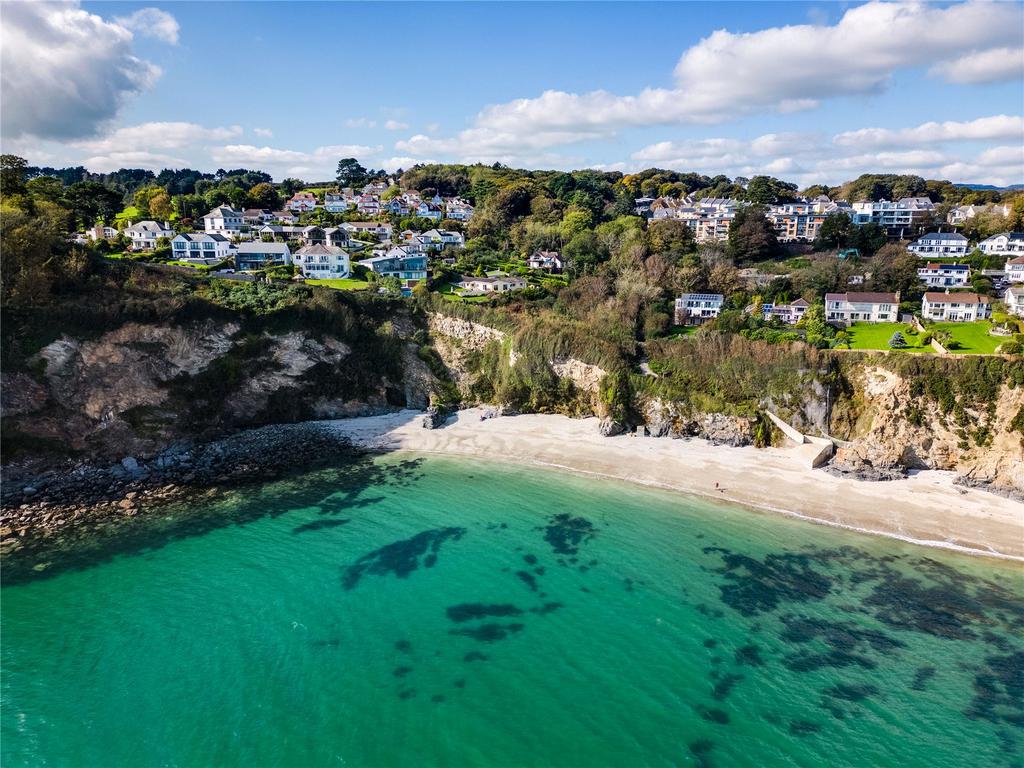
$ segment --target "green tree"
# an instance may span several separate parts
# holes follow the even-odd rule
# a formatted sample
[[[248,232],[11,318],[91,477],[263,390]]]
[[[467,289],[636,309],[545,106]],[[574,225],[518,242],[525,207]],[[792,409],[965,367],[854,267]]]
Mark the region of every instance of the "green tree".
[[[24,194],[27,163],[25,159],[12,154],[1,154],[0,159],[0,196],[6,197],[10,195]]]
[[[728,252],[734,260],[756,262],[774,258],[782,252],[771,224],[765,216],[765,209],[759,205],[739,207],[729,230],[728,241]]]
[[[344,158],[338,161],[336,175],[336,179],[340,187],[361,187],[366,183],[367,177],[367,170],[354,158]]]
[[[262,182],[252,187],[248,193],[248,201],[249,207],[274,211],[279,209],[281,205],[281,198],[275,187],[271,183]]]
[[[850,217],[842,213],[833,213],[826,216],[819,227],[817,235],[813,245],[814,249],[819,251],[846,248],[850,242],[854,225]]]

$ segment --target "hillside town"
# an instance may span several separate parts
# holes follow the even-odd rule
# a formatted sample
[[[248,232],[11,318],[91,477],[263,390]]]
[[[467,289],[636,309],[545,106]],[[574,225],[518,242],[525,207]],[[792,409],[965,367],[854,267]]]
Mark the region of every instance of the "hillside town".
[[[462,226],[473,219],[474,205],[461,197],[423,196],[413,189],[387,195],[398,183],[392,178],[368,182],[360,188],[294,192],[278,210],[217,206],[201,217],[203,231],[180,232],[168,222],[149,220],[128,223],[121,232],[103,223],[74,236],[78,243],[127,237],[130,253],[153,252],[162,244],[171,246],[169,264],[217,269],[216,273],[237,278],[281,268],[294,280],[346,281],[358,272],[395,285],[404,296],[445,273],[450,297],[468,299],[525,290],[541,276],[563,275],[566,264],[560,251],[540,249],[526,256],[516,275],[498,268],[475,274],[450,274],[467,242],[464,233],[437,225]],[[916,196],[894,200],[846,202],[821,195],[765,206],[759,210],[780,244],[813,244],[831,217],[841,217],[855,227],[872,226],[922,260],[916,274],[925,290],[911,313],[901,308],[900,292],[857,291],[825,292],[816,299],[824,306],[824,321],[840,330],[859,324],[903,324],[940,323],[972,323],[991,320],[993,299],[1002,299],[1009,314],[1024,318],[1024,232],[1001,232],[974,243],[956,229],[980,215],[1009,216],[1009,206],[955,206],[947,212],[943,229],[907,237],[934,223],[937,206],[928,197]],[[733,222],[752,204],[735,198],[682,197],[635,198],[635,213],[654,226],[666,221],[679,221],[690,231],[694,244],[727,243]],[[717,319],[729,303],[725,293],[681,293],[674,301],[673,324],[691,329]],[[776,326],[799,326],[812,303],[805,296],[786,302],[766,302],[744,306],[744,311]],[[972,290],[972,277],[980,273],[963,261],[973,252],[1004,260],[1003,269],[983,269],[980,274],[991,281],[991,296]],[[319,214],[365,217],[333,224],[308,223]],[[395,231],[395,218],[435,225],[420,231],[411,228]],[[751,288],[774,277],[746,269]],[[858,251],[837,250],[836,259],[857,259]],[[870,274],[849,276],[850,288],[863,284]]]

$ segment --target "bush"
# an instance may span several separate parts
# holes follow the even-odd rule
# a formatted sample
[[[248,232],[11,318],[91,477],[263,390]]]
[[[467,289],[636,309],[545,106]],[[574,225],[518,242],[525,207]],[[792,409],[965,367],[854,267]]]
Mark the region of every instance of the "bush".
[[[898,349],[905,348],[908,346],[902,334],[898,331],[893,334],[888,343],[888,346],[893,349]]]

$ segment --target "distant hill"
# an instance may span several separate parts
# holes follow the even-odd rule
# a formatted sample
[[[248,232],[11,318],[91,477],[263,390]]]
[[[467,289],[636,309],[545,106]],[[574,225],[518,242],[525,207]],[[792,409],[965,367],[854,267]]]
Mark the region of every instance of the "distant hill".
[[[1024,184],[1015,184],[1001,187],[992,185],[959,183],[956,186],[968,188],[973,190],[986,191],[993,191],[1008,192],[1024,190]]]

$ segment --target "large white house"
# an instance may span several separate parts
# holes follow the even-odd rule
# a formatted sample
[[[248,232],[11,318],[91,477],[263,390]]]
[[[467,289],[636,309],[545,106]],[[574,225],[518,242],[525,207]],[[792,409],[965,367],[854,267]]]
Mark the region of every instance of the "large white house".
[[[537,250],[528,258],[527,263],[528,267],[532,269],[539,269],[551,273],[557,273],[562,271],[564,264],[559,251],[551,251]]]
[[[1024,317],[1024,285],[1012,285],[1005,292],[1003,298],[1009,313],[1020,317]]]
[[[350,270],[350,261],[349,254],[341,248],[318,243],[301,247],[293,253],[293,263],[300,268],[303,277],[310,278],[343,278],[348,277]]]
[[[978,248],[981,252],[990,255],[1007,256],[1024,255],[1024,233],[1016,232],[1005,232],[990,237],[978,244]]]
[[[724,303],[724,296],[719,294],[687,293],[681,295],[675,300],[674,317],[675,324],[688,326],[699,325],[707,321],[718,317]]]
[[[954,287],[963,286],[968,283],[970,275],[970,267],[965,264],[950,264],[928,263],[924,266],[917,269],[918,275],[922,282],[931,287]]]
[[[362,222],[345,222],[340,226],[348,232],[350,236],[358,238],[359,234],[371,234],[376,236],[383,240],[388,240],[392,237],[393,228],[390,223],[361,221]]]
[[[499,272],[484,277],[462,276],[457,286],[471,293],[499,293],[526,288],[527,284],[525,279]]]
[[[883,227],[890,236],[902,238],[905,234],[909,234],[920,225],[924,224],[934,214],[935,206],[927,197],[907,197],[894,202],[883,200],[878,201],[856,202],[852,204],[852,220],[854,224],[861,225],[872,223]]]
[[[1010,283],[1024,283],[1024,256],[1018,256],[1007,261],[1005,266],[1006,278]]]
[[[460,248],[464,246],[465,242],[464,237],[461,233],[448,230],[430,229],[418,235],[416,239],[428,250],[440,251],[449,248]]]
[[[968,253],[969,247],[968,239],[963,235],[955,232],[938,232],[926,234],[908,246],[910,252],[922,257],[953,257],[964,256]]]
[[[189,233],[176,235],[171,241],[172,255],[175,260],[204,260],[208,259],[223,260],[232,255],[233,249],[230,240],[223,235],[215,233]]]
[[[968,322],[991,317],[991,304],[989,298],[972,292],[947,292],[926,292],[922,300],[922,317],[927,320],[938,321],[945,321]]]
[[[847,292],[845,293],[826,293],[825,300],[826,320],[833,323],[848,324],[855,322],[894,322],[898,320],[899,293],[871,292]]]
[[[224,204],[215,208],[203,216],[205,232],[221,234],[227,237],[240,237],[244,224],[244,213]]]
[[[174,238],[174,232],[167,222],[161,223],[151,220],[145,220],[125,228],[125,235],[131,239],[133,250],[155,250],[158,238]]]

